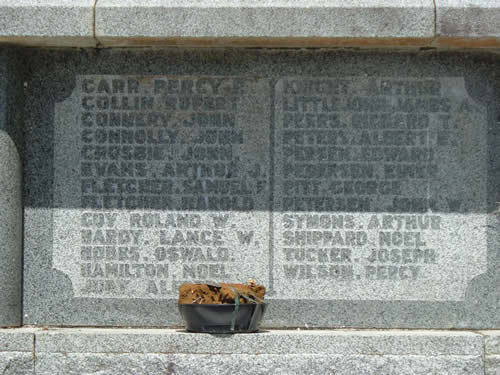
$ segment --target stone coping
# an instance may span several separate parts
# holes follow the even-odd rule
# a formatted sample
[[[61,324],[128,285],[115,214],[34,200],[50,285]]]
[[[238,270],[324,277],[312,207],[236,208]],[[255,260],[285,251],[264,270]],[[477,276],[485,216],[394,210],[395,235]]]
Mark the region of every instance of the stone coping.
[[[13,351],[29,351],[59,353],[179,353],[202,354],[336,354],[363,355],[419,355],[430,356],[453,355],[483,355],[486,349],[486,355],[499,355],[500,331],[416,330],[301,330],[297,329],[271,330],[264,329],[254,334],[219,335],[190,333],[182,329],[143,328],[41,328],[21,327],[0,329],[0,352]]]
[[[264,330],[256,334],[226,335],[196,334],[183,331],[185,330],[117,329],[110,330],[102,329],[61,329],[37,333],[37,352],[66,352],[78,353],[90,351],[97,353],[129,352],[138,353],[149,352],[172,353],[213,354],[323,354],[331,353],[378,355],[382,354],[401,355],[481,355],[483,348],[482,338],[474,333],[454,332],[354,331],[307,331],[285,330]]]
[[[0,0],[0,42],[31,46],[75,47],[150,46],[190,46],[331,47],[348,46],[371,47],[408,47],[499,48],[500,42],[500,3],[496,0],[369,0],[189,0],[180,2],[173,0]]]
[[[98,328],[21,328],[0,329],[0,372],[22,374],[42,374],[97,373],[106,369],[106,374],[120,374],[135,368],[137,374],[163,374],[168,373],[191,374],[196,368],[196,373],[256,373],[245,368],[257,364],[269,369],[262,373],[272,373],[276,368],[293,373],[324,373],[326,368],[335,369],[340,374],[365,373],[399,373],[418,374],[439,373],[497,375],[500,368],[500,330],[475,331],[426,330],[264,330],[256,334],[218,335],[188,333],[181,329]],[[165,372],[175,366],[176,372]],[[235,363],[240,363],[238,368],[233,368]]]

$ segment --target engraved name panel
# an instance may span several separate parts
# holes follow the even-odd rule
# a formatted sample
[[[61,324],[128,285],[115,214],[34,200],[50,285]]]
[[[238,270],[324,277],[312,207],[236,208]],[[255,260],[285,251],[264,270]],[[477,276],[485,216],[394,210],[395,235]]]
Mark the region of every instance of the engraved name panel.
[[[178,285],[184,282],[201,282],[213,280],[240,281],[252,277],[265,284],[269,281],[269,199],[270,159],[269,155],[270,87],[269,80],[251,77],[173,76],[88,76],[77,76],[76,88],[70,98],[56,106],[55,142],[55,177],[53,227],[53,267],[69,275],[75,297],[130,298],[176,298]]]
[[[463,78],[452,77],[444,78],[325,78],[287,77],[278,81],[275,88],[275,104],[274,229],[274,255],[273,270],[275,291],[283,298],[310,298],[352,300],[398,300],[453,301],[463,300],[468,282],[487,270],[487,220],[486,213],[487,147],[486,109],[467,94]]]

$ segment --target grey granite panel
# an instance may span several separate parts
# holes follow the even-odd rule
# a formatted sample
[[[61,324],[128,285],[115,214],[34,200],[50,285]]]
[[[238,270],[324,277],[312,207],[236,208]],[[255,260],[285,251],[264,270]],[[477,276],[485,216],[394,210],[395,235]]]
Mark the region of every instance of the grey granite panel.
[[[487,208],[487,109],[473,99],[467,91],[463,77],[342,77],[291,77],[280,78],[275,87],[275,121],[274,248],[274,285],[280,296],[292,299],[300,289],[304,299],[323,300],[349,299],[353,300],[452,301],[463,300],[469,282],[487,270],[487,215],[479,214]],[[475,123],[474,136],[470,130],[470,123]]]
[[[481,356],[483,352],[483,343],[481,335],[464,332],[388,331],[311,331],[289,330],[265,331],[250,335],[214,335],[189,333],[179,330],[157,329],[115,329],[70,328],[66,329],[54,329],[36,332],[36,353],[173,353],[212,354],[322,354],[363,355],[390,355],[401,356],[406,355],[429,356]]]
[[[500,331],[482,331],[484,332],[480,332],[484,335],[485,345],[485,349],[486,355],[500,355]]]
[[[3,375],[32,375],[34,372],[34,361],[32,353],[16,352],[0,352],[0,373]]]
[[[338,374],[391,374],[395,373],[414,374],[483,374],[483,343],[481,335],[467,332],[421,331],[299,331],[266,331],[249,335],[216,335],[187,333],[182,331],[159,329],[112,329],[70,328],[38,331],[36,335],[36,374],[71,374],[90,373],[117,374],[121,372],[137,374],[203,374],[207,373],[216,374],[252,373],[315,374],[333,373]]]
[[[75,46],[96,46],[93,36],[93,12],[94,0],[60,0],[56,1],[44,0],[0,0],[0,42],[12,42],[20,44],[36,45]]]
[[[34,329],[0,329],[0,373],[3,375],[25,375],[34,373]]]
[[[263,37],[397,38],[428,38],[434,35],[434,9],[432,0],[405,1],[375,0],[353,1],[333,1],[311,0],[300,2],[289,0],[253,0],[249,1],[233,0],[211,1],[192,0],[180,2],[173,0],[101,0],[97,3],[96,14],[96,36],[105,45],[108,38],[157,38],[190,37],[209,38],[232,37],[248,38]]]
[[[261,228],[269,228],[269,161],[270,81],[256,76],[237,77],[174,75],[143,76],[101,75],[76,76],[76,88],[71,97],[56,106],[54,172],[54,246],[53,267],[72,279],[74,296],[81,298],[177,298],[177,286],[192,279],[209,280],[247,280],[252,277],[269,284],[268,254],[269,234]],[[67,131],[78,110],[78,129]],[[110,93],[123,84],[124,93]],[[109,86],[109,94],[101,90]],[[67,252],[72,248],[79,249],[75,252]]]
[[[300,2],[289,0],[254,0],[250,1],[232,0],[209,1],[193,0],[178,2],[174,0],[101,0],[97,2],[94,16],[94,0],[66,0],[55,2],[47,0],[1,0],[0,5],[0,41],[28,45],[69,46],[96,46],[98,40],[94,38],[94,25],[97,36],[104,45],[134,45],[162,43],[181,44],[192,38],[204,39],[200,44],[221,43],[223,38],[247,40],[254,46],[259,38],[306,38],[301,41],[303,45],[319,43],[308,38],[323,38],[342,39],[341,45],[371,45],[348,40],[353,38],[359,40],[370,39],[389,40],[389,44],[410,46],[429,42],[434,37],[470,39],[464,43],[470,47],[497,47],[500,30],[497,20],[499,16],[500,8],[495,0],[477,0],[465,2],[458,0],[398,0],[331,1],[311,0]],[[282,39],[275,45],[287,45],[289,41]],[[483,44],[476,42],[477,38],[490,40]],[[445,45],[450,42],[443,39]]]
[[[20,120],[20,114],[23,103],[19,96],[20,76],[15,66],[18,61],[14,50],[6,49],[0,49],[0,207],[2,214],[0,224],[0,285],[0,326],[16,326],[21,324],[22,294],[22,164],[20,155],[21,137],[22,130]]]
[[[500,3],[495,0],[474,0],[465,2],[461,0],[436,0],[437,34],[441,36],[450,37],[481,38],[500,38],[500,31]]]
[[[485,359],[485,375],[499,375],[500,373],[500,355],[494,355],[492,356],[486,356]]]
[[[464,356],[460,357],[450,356],[436,357],[414,356],[383,356],[363,355],[355,356],[321,355],[193,355],[186,354],[170,355],[155,354],[133,355],[124,354],[120,355],[74,354],[64,355],[45,353],[37,356],[36,367],[36,373],[42,375],[97,373],[106,375],[129,373],[138,375],[183,374],[326,374],[336,374],[345,375],[352,374],[367,375],[376,373],[382,375],[394,374],[425,375],[433,373],[451,375],[478,375],[483,374],[483,365],[481,357]]]
[[[35,329],[16,328],[14,329],[0,329],[0,352],[33,352],[34,346],[34,335]]]
[[[4,131],[0,130],[0,208],[2,212],[2,220],[0,226],[0,281],[2,286],[0,290],[0,326],[13,326],[21,324],[22,288],[22,170],[20,157],[12,140]]]
[[[22,120],[24,101],[24,83],[26,82],[27,72],[23,57],[22,49],[13,47],[2,46],[0,49],[0,129],[8,133],[16,145],[18,152],[22,154],[23,146],[23,125]]]
[[[25,321],[31,324],[159,326],[180,324],[175,301],[177,283],[187,280],[223,279],[242,282],[252,275],[269,287],[266,326],[358,327],[493,328],[499,326],[498,220],[497,215],[500,137],[498,132],[499,60],[495,55],[455,53],[391,53],[320,51],[165,50],[101,51],[96,54],[73,51],[32,51],[28,59],[34,73],[26,94],[35,99],[26,104],[27,117],[25,179]]]
[[[500,375],[500,331],[484,331],[480,333],[484,335],[484,340],[485,344],[484,348],[485,352],[485,375]]]

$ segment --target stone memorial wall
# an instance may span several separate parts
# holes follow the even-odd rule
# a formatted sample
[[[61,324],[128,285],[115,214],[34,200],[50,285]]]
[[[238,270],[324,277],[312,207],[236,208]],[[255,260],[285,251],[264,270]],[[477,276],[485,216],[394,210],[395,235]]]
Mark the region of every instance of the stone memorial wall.
[[[21,375],[112,374],[317,374],[500,375],[500,2],[496,0],[293,0],[223,1],[115,0],[0,0],[0,373]],[[249,334],[204,334],[185,331],[177,306],[177,289],[182,282],[246,282],[251,278],[266,286],[266,312],[259,331]]]
[[[267,286],[270,306],[265,324],[272,327],[307,326],[311,327],[418,328],[486,328],[498,326],[498,227],[497,215],[499,86],[498,59],[488,54],[435,52],[236,51],[222,50],[180,50],[102,51],[96,56],[76,51],[36,51],[25,54],[33,72],[24,89],[34,99],[26,103],[24,186],[24,322],[36,325],[156,326],[180,324],[176,304],[177,288],[182,282],[211,281],[245,282],[250,277]]]

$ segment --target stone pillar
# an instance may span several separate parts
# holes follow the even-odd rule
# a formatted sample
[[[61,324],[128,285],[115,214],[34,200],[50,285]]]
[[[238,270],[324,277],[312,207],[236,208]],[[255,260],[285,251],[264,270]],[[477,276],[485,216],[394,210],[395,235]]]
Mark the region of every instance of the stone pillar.
[[[22,161],[20,153],[22,128],[21,124],[22,96],[22,82],[19,76],[20,71],[15,50],[10,49],[0,49],[0,327],[7,326],[19,326],[22,322],[22,223]]]

